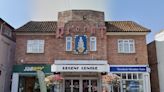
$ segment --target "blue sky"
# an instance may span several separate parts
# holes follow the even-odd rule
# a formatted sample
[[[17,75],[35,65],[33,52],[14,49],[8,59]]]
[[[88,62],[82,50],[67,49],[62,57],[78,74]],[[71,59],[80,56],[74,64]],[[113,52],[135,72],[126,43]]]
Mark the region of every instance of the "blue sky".
[[[56,12],[64,10],[75,9],[93,9],[98,10],[105,11],[106,15],[106,20],[116,20],[120,21],[127,20],[134,21],[152,30],[152,32],[148,34],[147,38],[147,42],[153,41],[155,33],[164,29],[164,0],[0,0],[0,17],[2,18],[14,27],[17,28],[21,26],[27,22],[31,20],[37,20],[45,18],[47,18],[47,20],[51,20],[51,19],[50,17],[57,16],[55,15],[58,14],[54,12]],[[53,20],[57,19],[55,17],[52,20]]]

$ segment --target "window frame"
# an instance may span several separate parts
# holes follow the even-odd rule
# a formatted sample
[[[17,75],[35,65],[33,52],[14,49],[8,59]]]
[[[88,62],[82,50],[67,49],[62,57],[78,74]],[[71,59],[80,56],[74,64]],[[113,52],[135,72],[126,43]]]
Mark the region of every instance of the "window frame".
[[[120,84],[119,85],[120,87],[119,87],[120,92],[122,92],[124,89],[123,87],[124,87],[124,85],[126,85],[126,82],[128,82],[128,81],[137,81],[137,82],[140,82],[142,84],[143,88],[139,89],[142,90],[143,92],[146,92],[144,91],[146,89],[144,88],[145,83],[144,83],[144,75],[146,74],[141,72],[112,72],[112,74],[114,74],[120,77],[120,80],[119,81],[120,81]],[[134,73],[136,75],[136,78],[133,78]],[[128,77],[129,74],[131,77]],[[112,90],[112,92],[115,92]],[[124,74],[125,76],[123,76]],[[139,77],[140,74],[140,77]],[[123,77],[125,77],[123,78]],[[141,78],[140,78],[141,77]],[[113,86],[112,86],[113,87]]]
[[[66,47],[65,46],[66,51],[72,51],[72,37],[71,36],[67,36],[66,39]],[[68,42],[70,42],[70,49],[67,48],[68,46]],[[67,39],[70,38],[70,40]]]
[[[97,51],[97,38],[95,36],[91,36],[90,39],[90,51]],[[94,48],[92,48],[91,44],[92,46],[92,44],[92,40],[94,43]],[[94,40],[93,41],[93,39],[94,39]]]
[[[118,49],[118,53],[136,53],[135,48],[135,40],[133,39],[118,39],[117,44],[118,48],[116,49]],[[125,47],[126,49],[125,45],[126,45],[125,42],[127,42],[127,47],[128,45],[127,49],[129,50],[125,51]],[[131,48],[132,45],[133,48]],[[120,44],[120,42],[121,42],[121,43]],[[120,47],[121,46],[123,47]]]
[[[27,40],[27,48],[26,48],[26,53],[39,54],[39,53],[44,53],[44,48],[45,48],[45,40],[38,40],[38,39],[34,39],[34,40]],[[34,49],[36,49],[34,50]],[[40,42],[39,42],[40,41]],[[35,50],[36,50],[36,51]]]

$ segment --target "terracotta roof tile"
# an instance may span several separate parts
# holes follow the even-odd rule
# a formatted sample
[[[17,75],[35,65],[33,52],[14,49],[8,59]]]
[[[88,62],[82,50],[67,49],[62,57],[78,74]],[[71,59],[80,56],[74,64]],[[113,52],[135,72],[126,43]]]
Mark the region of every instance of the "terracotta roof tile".
[[[150,29],[148,29],[140,25],[135,22],[131,21],[110,21],[105,23],[107,28],[107,32],[150,32]]]
[[[132,21],[107,21],[109,22],[105,22],[105,24],[107,28],[107,32],[150,32],[150,30]],[[21,27],[17,29],[16,28],[16,32],[53,32],[57,30],[57,22],[55,21],[45,21],[37,22],[39,21],[35,22],[37,21],[31,21],[27,23]]]
[[[16,30],[16,32],[53,32],[57,30],[57,22],[53,21],[45,21],[37,22],[39,21],[35,22],[37,21],[31,21],[27,23],[21,27]]]

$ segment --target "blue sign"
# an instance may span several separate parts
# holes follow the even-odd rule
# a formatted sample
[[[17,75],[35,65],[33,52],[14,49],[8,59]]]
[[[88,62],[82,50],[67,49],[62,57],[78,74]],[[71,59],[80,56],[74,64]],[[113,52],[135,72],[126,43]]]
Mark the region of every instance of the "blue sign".
[[[139,92],[140,86],[142,87],[142,85],[140,85],[139,81],[136,81],[132,80],[130,81],[126,81],[127,83],[126,82],[127,86],[127,91],[130,92]]]
[[[87,37],[84,35],[80,35],[82,36],[76,36],[75,41],[75,50],[76,54],[85,54],[87,50]]]
[[[147,72],[147,67],[145,66],[140,66],[138,67],[134,66],[136,67],[130,66],[124,66],[126,67],[122,66],[110,66],[110,72]]]

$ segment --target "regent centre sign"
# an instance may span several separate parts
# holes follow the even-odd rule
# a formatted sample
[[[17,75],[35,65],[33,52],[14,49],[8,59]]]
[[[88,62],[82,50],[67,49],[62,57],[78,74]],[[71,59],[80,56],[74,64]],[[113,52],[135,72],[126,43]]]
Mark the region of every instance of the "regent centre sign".
[[[107,72],[108,70],[108,65],[52,65],[51,67],[51,71],[54,72]]]

